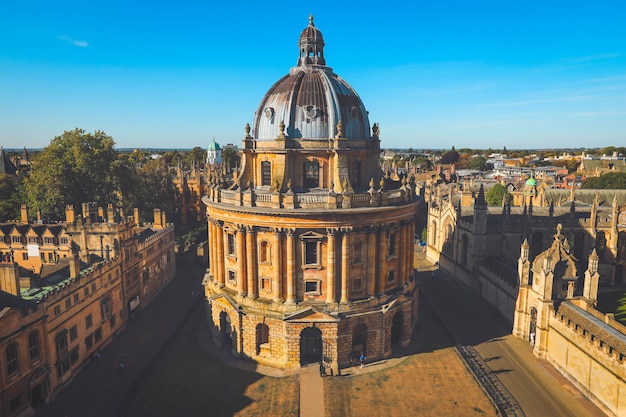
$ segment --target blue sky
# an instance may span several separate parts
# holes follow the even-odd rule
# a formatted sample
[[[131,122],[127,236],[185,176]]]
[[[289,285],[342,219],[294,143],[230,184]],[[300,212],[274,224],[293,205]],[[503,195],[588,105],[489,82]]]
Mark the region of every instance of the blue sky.
[[[20,1],[0,2],[0,145],[6,148],[46,146],[54,136],[77,127],[90,131],[101,130],[114,137],[118,148],[135,147],[179,148],[206,147],[213,137],[220,143],[241,144],[246,122],[252,123],[255,110],[266,91],[297,62],[297,42],[311,12],[324,36],[326,63],[357,90],[370,114],[370,122],[380,122],[382,147],[445,148],[522,148],[623,146],[626,141],[626,1],[411,1],[361,2],[301,1],[295,2],[131,1]]]

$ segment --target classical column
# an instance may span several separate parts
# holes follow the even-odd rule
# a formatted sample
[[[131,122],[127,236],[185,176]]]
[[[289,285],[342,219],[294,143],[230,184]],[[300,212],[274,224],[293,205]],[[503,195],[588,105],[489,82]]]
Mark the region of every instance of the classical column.
[[[368,239],[366,255],[367,269],[366,278],[367,276],[366,289],[366,295],[369,297],[377,294],[376,286],[377,278],[377,262],[378,254],[377,250],[378,246],[378,230],[379,226],[374,225],[369,227],[368,232]]]
[[[245,266],[246,249],[245,244],[245,229],[243,225],[238,225],[236,233],[237,257],[237,290],[239,296],[245,296],[247,292],[246,291]]]
[[[398,282],[400,286],[404,285],[406,281],[405,275],[406,271],[406,240],[406,228],[408,227],[404,222],[400,222],[400,229],[396,241],[396,251],[398,258],[398,273],[399,277]]]
[[[246,257],[247,275],[247,294],[249,298],[256,299],[258,294],[257,287],[257,266],[256,259],[257,249],[256,244],[255,227],[251,226],[246,226],[246,251],[247,259]]]
[[[414,218],[410,218],[409,231],[407,238],[407,247],[406,251],[407,255],[407,273],[409,277],[409,280],[412,280],[414,267],[414,253],[415,231],[415,223]]]
[[[286,252],[287,257],[286,262],[287,288],[287,294],[286,303],[293,304],[296,302],[295,291],[295,262],[294,237],[295,229],[287,229],[286,234],[287,235],[286,242],[287,247]]]
[[[224,243],[223,226],[223,222],[219,221],[216,224],[217,255],[217,260],[216,265],[218,286],[222,287],[225,285],[224,262]]]
[[[349,272],[348,267],[349,259],[350,239],[349,235],[350,233],[350,229],[346,227],[343,231],[342,246],[341,269],[341,303],[344,304],[348,303],[348,276]]]
[[[281,278],[281,236],[282,232],[280,228],[276,228],[275,230],[274,249],[273,253],[274,257],[273,263],[274,269],[274,276],[272,292],[273,292],[273,298],[274,302],[282,302],[281,285],[282,287]]]
[[[214,249],[215,249],[214,244],[213,234],[214,232],[213,228],[214,228],[212,219],[207,218],[208,237],[208,262],[209,274],[212,280],[216,280],[215,276],[214,267],[215,262]]]
[[[335,247],[335,237],[336,229],[328,228],[327,231],[327,242],[328,246],[327,253],[327,292],[326,303],[336,303],[335,294],[335,271],[336,267],[335,258],[336,254]]]
[[[387,264],[387,258],[388,236],[387,234],[388,230],[388,226],[382,226],[379,228],[378,239],[378,260],[377,271],[378,275],[377,280],[377,295],[382,295],[386,289],[388,269],[386,266]]]

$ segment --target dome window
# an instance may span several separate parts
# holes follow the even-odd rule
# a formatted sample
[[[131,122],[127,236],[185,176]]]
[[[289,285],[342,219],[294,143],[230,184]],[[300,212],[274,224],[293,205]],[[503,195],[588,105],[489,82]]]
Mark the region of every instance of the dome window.
[[[266,107],[264,110],[265,117],[268,119],[270,119],[273,117],[274,113],[274,109],[271,107]]]
[[[357,119],[358,115],[358,108],[356,107],[352,107],[350,110],[350,114],[353,119]]]
[[[305,107],[305,114],[307,118],[312,119],[316,118],[318,115],[318,110],[315,106],[311,105]]]

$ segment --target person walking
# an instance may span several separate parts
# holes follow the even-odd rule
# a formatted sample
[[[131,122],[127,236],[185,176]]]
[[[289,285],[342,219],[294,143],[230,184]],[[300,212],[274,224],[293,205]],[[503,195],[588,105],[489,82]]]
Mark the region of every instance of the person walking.
[[[325,367],[322,361],[320,361],[319,364],[319,368],[320,376],[323,377],[326,375]]]
[[[366,357],[364,354],[361,354],[359,358],[360,368],[363,368],[365,363]]]

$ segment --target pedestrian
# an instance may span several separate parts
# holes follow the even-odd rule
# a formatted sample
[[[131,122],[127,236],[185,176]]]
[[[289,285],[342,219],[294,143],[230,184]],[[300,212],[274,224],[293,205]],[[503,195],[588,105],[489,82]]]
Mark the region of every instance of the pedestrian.
[[[91,361],[91,366],[95,366],[99,360],[100,359],[100,355],[98,351],[96,351],[92,354]]]
[[[532,332],[530,334],[530,345],[533,346],[535,345],[535,334],[536,333]]]
[[[432,271],[431,273],[431,277],[433,280],[436,276],[436,271]]]
[[[360,368],[363,368],[365,363],[366,357],[364,354],[361,354],[359,358]]]
[[[322,361],[319,362],[319,367],[320,377],[324,377],[326,374],[325,367]]]

